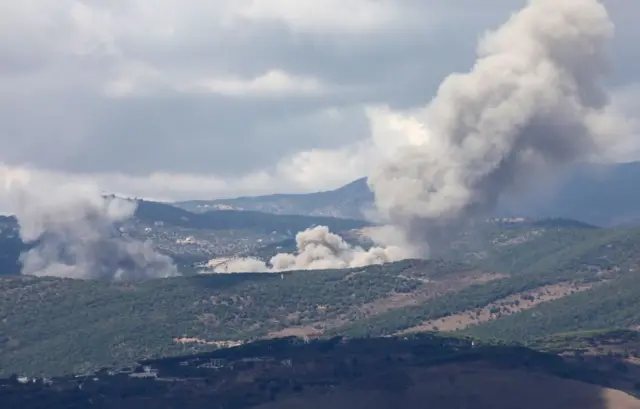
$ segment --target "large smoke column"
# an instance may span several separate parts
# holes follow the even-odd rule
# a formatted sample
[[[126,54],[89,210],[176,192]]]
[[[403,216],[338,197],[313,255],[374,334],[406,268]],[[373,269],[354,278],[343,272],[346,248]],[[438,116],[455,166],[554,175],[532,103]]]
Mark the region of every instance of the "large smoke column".
[[[330,232],[326,226],[319,226],[297,233],[296,238],[297,253],[280,253],[271,258],[269,264],[254,258],[247,258],[232,260],[214,268],[214,272],[222,273],[241,272],[275,272],[297,270],[310,270],[357,267],[400,260],[407,256],[406,252],[399,247],[389,246],[385,248],[375,247],[365,250],[359,247],[350,245],[339,236]]]
[[[66,277],[79,279],[136,280],[179,275],[171,258],[156,252],[149,243],[143,243],[121,235],[116,225],[130,218],[135,210],[137,203],[113,197],[105,198],[91,186],[69,185],[58,185],[54,188],[26,183],[11,188],[9,193],[15,201],[15,212],[20,228],[20,234],[23,241],[35,246],[21,255],[22,273],[28,275]]]
[[[429,138],[425,143],[397,153],[394,158],[370,175],[368,182],[375,195],[376,207],[384,218],[403,232],[406,240],[432,244],[447,240],[441,236],[465,222],[492,210],[501,196],[525,190],[532,182],[548,176],[569,164],[589,159],[603,151],[618,133],[623,122],[611,111],[603,81],[607,69],[606,46],[613,35],[614,27],[604,6],[596,0],[531,0],[528,5],[495,31],[486,34],[479,44],[477,61],[470,73],[449,75],[440,86],[436,96],[422,112],[419,119],[429,131]]]
[[[216,267],[216,272],[249,271],[281,271],[285,270],[353,267],[419,256],[426,257],[435,246],[448,246],[448,240],[468,222],[491,211],[502,196],[526,191],[535,182],[551,177],[565,166],[597,156],[624,130],[624,121],[612,111],[603,82],[607,67],[606,45],[613,35],[614,28],[606,10],[597,0],[531,0],[528,5],[495,31],[486,34],[479,44],[477,61],[469,73],[451,75],[443,81],[435,98],[415,117],[429,132],[428,139],[399,151],[369,175],[368,183],[375,195],[377,218],[388,225],[377,230],[372,237],[380,246],[368,251],[351,247],[324,226],[298,233],[296,254],[277,254],[268,264],[256,259],[235,260]]]

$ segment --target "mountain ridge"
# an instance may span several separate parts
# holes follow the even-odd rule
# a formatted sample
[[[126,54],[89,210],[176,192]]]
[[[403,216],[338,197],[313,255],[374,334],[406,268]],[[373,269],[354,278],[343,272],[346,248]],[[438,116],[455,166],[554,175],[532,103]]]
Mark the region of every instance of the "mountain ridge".
[[[640,223],[640,191],[637,187],[637,180],[640,180],[640,162],[627,162],[629,163],[580,165],[573,168],[561,181],[557,181],[554,187],[547,189],[532,189],[524,197],[517,200],[502,199],[495,212],[495,216],[539,218],[566,218],[602,226],[610,226]],[[226,199],[181,201],[172,204],[191,211],[202,212],[224,209],[232,209],[246,211],[259,211],[276,214],[293,214],[313,216],[327,216],[357,219],[365,219],[366,210],[373,207],[374,195],[368,188],[366,178],[361,178],[333,190],[303,194],[275,194],[260,196],[245,196]]]
[[[285,194],[279,193],[260,196],[244,196],[226,199],[208,200],[195,200],[176,202],[172,204],[190,211],[202,212],[231,209],[246,211],[259,211],[276,214],[295,214],[313,216],[325,216],[358,219],[364,219],[363,209],[373,204],[374,196],[367,186],[366,178],[360,178],[336,189],[309,193],[299,193]]]

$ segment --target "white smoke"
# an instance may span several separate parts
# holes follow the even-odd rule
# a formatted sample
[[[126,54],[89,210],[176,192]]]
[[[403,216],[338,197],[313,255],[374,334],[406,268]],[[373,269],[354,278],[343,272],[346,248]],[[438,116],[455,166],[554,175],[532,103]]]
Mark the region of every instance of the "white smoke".
[[[278,254],[267,264],[255,259],[242,259],[218,266],[216,271],[279,271],[295,269],[342,268],[391,261],[410,256],[429,256],[429,250],[441,246],[446,247],[454,234],[468,222],[491,211],[503,195],[515,195],[540,182],[552,177],[568,165],[593,158],[604,153],[626,129],[624,119],[613,110],[604,83],[607,66],[607,46],[614,33],[614,27],[604,6],[598,0],[530,0],[528,5],[495,31],[487,33],[479,42],[476,62],[469,73],[453,73],[442,82],[434,99],[411,120],[415,128],[425,131],[425,138],[411,139],[411,146],[401,147],[369,175],[368,183],[374,193],[378,220],[388,224],[369,236],[381,246],[367,251],[352,247],[325,228],[310,229],[297,235],[297,254]]]
[[[13,204],[13,211],[18,221],[22,240],[35,246],[21,255],[22,273],[28,275],[65,277],[81,279],[132,280],[179,275],[171,258],[156,252],[149,243],[144,243],[122,236],[116,225],[130,218],[136,209],[136,203],[114,197],[104,198],[94,186],[89,185],[40,183],[26,174],[19,178],[5,178],[5,193]]]
[[[317,226],[298,233],[296,237],[296,253],[281,253],[272,257],[268,264],[256,258],[241,258],[221,263],[214,267],[213,272],[220,273],[243,272],[276,272],[298,270],[313,270],[339,268],[352,268],[375,264],[380,264],[400,260],[408,256],[400,247],[390,246],[384,248],[374,247],[366,250],[358,246],[352,246],[337,235],[330,232],[327,226]]]
[[[604,6],[598,0],[530,0],[527,6],[495,31],[486,34],[479,43],[477,61],[469,73],[452,74],[443,81],[435,98],[414,118],[430,136],[399,152],[369,175],[368,182],[374,194],[378,213],[391,227],[372,238],[381,245],[368,250],[352,246],[323,226],[301,232],[296,236],[297,250],[294,254],[278,254],[267,263],[254,259],[235,260],[217,266],[214,271],[275,271],[354,267],[397,260],[415,254],[415,245],[446,243],[447,234],[468,220],[492,210],[499,198],[525,190],[530,183],[549,176],[570,164],[590,159],[604,151],[624,129],[625,121],[613,111],[604,82],[607,66],[607,45],[615,30]],[[90,278],[132,278],[173,275],[176,269],[165,257],[153,252],[149,246],[120,238],[113,234],[113,224],[129,217],[134,210],[115,203],[96,200],[94,195],[58,202],[53,199],[64,194],[45,196],[31,194],[17,213],[25,240],[39,240],[38,246],[23,257],[25,274],[50,274]]]
[[[495,31],[487,33],[479,42],[477,62],[468,74],[450,74],[441,84],[436,96],[417,118],[429,133],[428,140],[398,153],[369,176],[368,182],[375,195],[376,206],[383,218],[404,232],[405,240],[434,243],[445,241],[447,233],[474,217],[492,210],[501,196],[525,190],[530,183],[553,174],[569,164],[590,159],[604,151],[624,129],[624,122],[612,109],[603,83],[607,68],[607,43],[613,37],[614,27],[604,6],[598,0],[531,0],[528,5]]]

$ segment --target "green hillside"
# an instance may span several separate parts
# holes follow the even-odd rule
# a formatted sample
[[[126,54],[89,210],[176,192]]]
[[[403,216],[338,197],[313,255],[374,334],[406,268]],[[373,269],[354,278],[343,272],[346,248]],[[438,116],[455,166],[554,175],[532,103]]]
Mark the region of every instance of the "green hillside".
[[[264,336],[292,325],[303,325],[335,319],[348,320],[358,318],[358,307],[391,294],[409,293],[421,285],[426,278],[465,273],[469,268],[455,263],[407,261],[389,265],[350,270],[307,271],[278,274],[221,274],[148,281],[134,284],[27,277],[0,279],[0,375],[15,371],[24,372],[64,373],[113,364],[121,365],[135,358],[181,353],[189,350],[212,349],[212,345],[179,345],[172,341],[178,337],[198,338],[209,341],[242,340]]]
[[[640,306],[640,288],[633,282],[638,278],[635,272],[640,261],[640,229],[543,229],[518,227],[493,232],[487,242],[493,242],[493,247],[476,263],[486,269],[510,275],[506,278],[481,285],[474,285],[454,293],[446,294],[420,304],[391,310],[367,319],[349,323],[333,331],[354,336],[386,335],[407,329],[429,320],[479,308],[513,295],[544,286],[568,281],[586,283],[608,281],[594,290],[569,296],[560,300],[543,304],[539,309],[548,309],[557,304],[558,308],[551,314],[542,314],[537,318],[540,328],[537,332],[531,329],[531,338],[551,333],[584,328],[576,324],[571,327],[566,327],[569,323],[559,317],[571,315],[571,304],[590,305],[589,309],[575,307],[584,314],[583,326],[588,322],[591,328],[610,328],[614,323],[607,323],[609,303],[614,302],[614,295],[619,291],[624,291],[627,297],[618,301],[628,303],[629,307]],[[533,314],[536,309],[481,325],[472,333],[488,337],[520,339],[507,331],[521,331],[510,324]],[[623,309],[616,321],[619,325],[640,323],[639,316],[632,314],[633,310]],[[559,318],[558,325],[551,326],[549,315]],[[602,312],[599,307],[601,302],[606,303]],[[529,324],[523,321],[521,328],[527,328]],[[497,327],[505,329],[498,332]]]
[[[449,257],[460,261],[433,260],[429,261],[411,260],[356,269],[290,272],[282,274],[222,274],[193,276],[126,284],[27,277],[0,279],[0,375],[14,372],[55,374],[81,371],[103,366],[122,366],[142,357],[158,357],[215,349],[220,341],[236,341],[290,335],[328,337],[336,335],[363,336],[389,335],[411,329],[429,321],[462,314],[473,319],[472,326],[463,330],[478,337],[528,341],[558,332],[640,325],[638,311],[640,292],[636,273],[640,255],[640,229],[599,229],[555,221],[542,223],[497,223],[484,225],[484,231],[465,243],[461,241]],[[517,313],[518,305],[542,296],[548,286],[565,286],[562,294]],[[480,319],[483,308],[492,310],[491,316]]]
[[[636,271],[622,275],[590,291],[575,294],[558,300],[543,304],[535,308],[471,328],[468,333],[482,337],[493,337],[507,340],[528,341],[551,334],[572,331],[594,330],[617,327],[623,328],[640,327],[640,274]]]

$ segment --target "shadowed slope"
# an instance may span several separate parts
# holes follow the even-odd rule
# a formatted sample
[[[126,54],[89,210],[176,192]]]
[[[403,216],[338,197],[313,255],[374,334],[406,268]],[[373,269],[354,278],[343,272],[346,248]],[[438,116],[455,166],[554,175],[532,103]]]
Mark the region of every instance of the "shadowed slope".
[[[404,372],[373,375],[366,380],[343,385],[324,395],[310,394],[282,401],[265,404],[257,407],[261,409],[295,409],[303,407],[307,409],[393,409],[398,408],[417,409],[428,408],[451,409],[465,408],[482,409],[633,409],[640,408],[640,400],[623,392],[576,381],[563,379],[544,374],[532,373],[519,370],[501,370],[484,366],[479,363],[468,365],[455,364],[426,369],[414,369]]]

